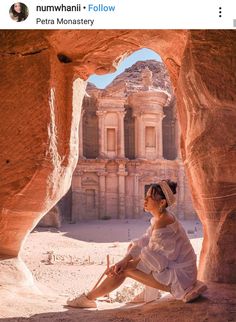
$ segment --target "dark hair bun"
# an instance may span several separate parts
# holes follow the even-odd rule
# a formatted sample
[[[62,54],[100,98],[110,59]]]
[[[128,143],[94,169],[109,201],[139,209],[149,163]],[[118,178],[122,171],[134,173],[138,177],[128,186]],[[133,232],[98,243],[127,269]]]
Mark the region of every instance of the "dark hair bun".
[[[174,194],[176,194],[177,183],[170,180],[167,180],[167,182],[173,193]]]

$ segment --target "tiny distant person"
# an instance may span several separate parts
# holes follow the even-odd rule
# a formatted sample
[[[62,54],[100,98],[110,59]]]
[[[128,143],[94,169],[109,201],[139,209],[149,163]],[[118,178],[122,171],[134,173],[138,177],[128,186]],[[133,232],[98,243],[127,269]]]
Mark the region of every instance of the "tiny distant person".
[[[9,12],[11,19],[17,22],[20,22],[26,20],[28,16],[28,9],[26,5],[22,3],[18,2],[12,5],[9,11]]]

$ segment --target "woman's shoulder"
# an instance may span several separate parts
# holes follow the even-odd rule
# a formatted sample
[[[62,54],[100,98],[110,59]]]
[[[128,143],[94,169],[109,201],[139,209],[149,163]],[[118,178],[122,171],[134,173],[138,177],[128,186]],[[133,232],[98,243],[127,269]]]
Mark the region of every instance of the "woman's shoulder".
[[[175,223],[176,222],[176,218],[171,214],[167,214],[169,215],[165,217],[165,216],[162,217],[157,220],[157,219],[153,221],[153,226],[152,224],[153,230],[155,229],[159,229],[166,228],[171,225]]]
[[[156,221],[155,222],[153,225],[153,230],[158,229],[164,228],[168,226],[169,225],[164,222],[160,220]]]

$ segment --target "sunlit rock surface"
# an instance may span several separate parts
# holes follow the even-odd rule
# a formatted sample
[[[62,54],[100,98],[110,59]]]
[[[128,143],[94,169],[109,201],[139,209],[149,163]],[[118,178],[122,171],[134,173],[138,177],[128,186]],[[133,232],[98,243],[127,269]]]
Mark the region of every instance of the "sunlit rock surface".
[[[235,203],[236,187],[236,112],[235,108],[236,88],[235,74],[236,60],[235,53],[236,33],[232,30],[185,31],[179,30],[133,30],[95,30],[28,31],[0,31],[1,53],[0,71],[1,97],[0,138],[0,176],[1,180],[0,193],[0,254],[2,258],[17,256],[27,235],[40,219],[63,195],[69,189],[72,173],[77,161],[79,115],[85,86],[84,82],[91,73],[103,74],[114,71],[120,60],[137,49],[147,47],[159,53],[168,70],[176,94],[180,124],[182,134],[181,141],[182,156],[189,180],[195,207],[204,227],[204,238],[199,275],[203,280],[229,283],[236,283],[236,254],[234,247],[236,240],[236,207]],[[73,97],[73,85],[76,89],[77,97]],[[81,78],[73,83],[77,77]]]

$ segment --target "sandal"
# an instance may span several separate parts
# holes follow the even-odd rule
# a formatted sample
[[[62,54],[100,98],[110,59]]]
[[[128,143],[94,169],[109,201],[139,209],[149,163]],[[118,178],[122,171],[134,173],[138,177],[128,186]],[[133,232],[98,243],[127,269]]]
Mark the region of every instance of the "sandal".
[[[97,308],[97,305],[95,300],[91,300],[87,298],[87,297],[84,293],[79,296],[71,299],[68,299],[67,301],[67,305],[74,308]]]
[[[199,297],[203,292],[207,290],[207,285],[200,281],[198,281],[194,284],[193,288],[184,295],[183,302],[187,303],[193,301]]]

